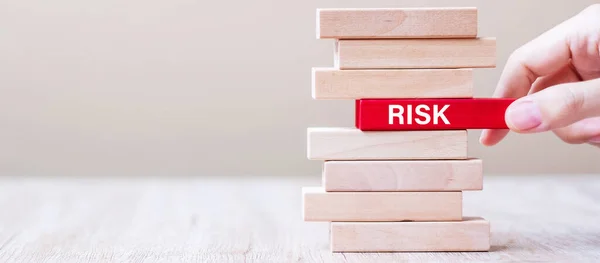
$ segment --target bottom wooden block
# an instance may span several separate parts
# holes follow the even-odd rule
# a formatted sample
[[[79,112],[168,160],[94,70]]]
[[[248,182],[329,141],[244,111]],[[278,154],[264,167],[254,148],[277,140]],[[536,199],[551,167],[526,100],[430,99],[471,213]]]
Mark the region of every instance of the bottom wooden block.
[[[488,221],[479,217],[469,217],[461,221],[441,222],[332,222],[330,236],[331,252],[459,252],[488,251],[490,247],[490,225]]]

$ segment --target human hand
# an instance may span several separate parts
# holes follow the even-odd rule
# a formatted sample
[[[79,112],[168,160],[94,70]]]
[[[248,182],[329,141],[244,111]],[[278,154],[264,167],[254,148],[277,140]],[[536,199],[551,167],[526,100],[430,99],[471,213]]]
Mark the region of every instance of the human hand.
[[[575,144],[588,143],[600,147],[600,4],[594,4],[573,17],[548,31],[518,49],[509,57],[493,96],[505,98],[517,98],[508,108],[505,115],[509,130],[483,130],[480,139],[482,145],[490,146],[498,143],[511,131],[519,133],[535,133],[551,131],[566,143]]]

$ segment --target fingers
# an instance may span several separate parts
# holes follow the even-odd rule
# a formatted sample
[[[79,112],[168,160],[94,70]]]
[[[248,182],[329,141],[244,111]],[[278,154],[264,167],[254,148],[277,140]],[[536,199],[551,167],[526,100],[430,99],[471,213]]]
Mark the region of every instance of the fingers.
[[[582,11],[578,16],[578,24],[585,25],[576,29],[577,33],[572,35],[569,41],[572,59],[571,62],[577,69],[577,71],[583,80],[589,80],[597,78],[600,78],[600,11],[600,4],[594,4]]]
[[[528,93],[531,94],[542,90],[550,86],[567,83],[573,82],[580,81],[578,76],[570,65],[566,65],[560,70],[549,76],[545,76],[540,78],[533,83],[532,87]],[[506,129],[499,129],[497,130],[483,130],[480,137],[479,142],[486,146],[491,146],[496,144],[500,142],[510,131]]]
[[[556,74],[560,75],[560,70],[565,68],[569,63],[571,54],[567,42],[569,35],[572,30],[572,25],[577,21],[571,18],[546,32],[538,37],[522,46],[511,54],[500,77],[496,90],[494,92],[493,97],[509,98],[520,98],[527,95],[538,78]],[[491,130],[487,129],[482,131],[480,139],[480,143],[489,146],[497,144],[508,134],[509,130]],[[548,86],[547,84],[538,87]]]
[[[527,95],[527,99],[519,100],[509,107],[506,116],[508,126],[518,132],[539,132],[563,127],[589,116],[597,115],[599,111],[592,106],[598,102],[597,88],[591,91],[577,89],[578,85],[556,85],[584,80],[600,76],[599,63],[598,59],[590,59],[590,53],[599,55],[600,49],[598,42],[581,41],[580,29],[589,24],[590,17],[596,19],[600,9],[600,5],[595,5],[553,28],[516,50],[508,59],[493,96],[496,97],[521,98]],[[490,146],[498,143],[508,134],[509,130],[491,130],[487,129],[482,131],[480,143]],[[572,51],[572,46],[587,51],[581,54],[576,50]],[[572,68],[571,62],[578,64],[578,71]],[[585,76],[581,75],[580,68],[587,69]],[[551,103],[558,103],[556,109],[551,107]],[[558,91],[562,87],[569,87],[563,91]],[[544,91],[548,87],[552,87],[551,91]],[[542,95],[533,95],[541,91]],[[581,48],[585,44],[586,49]],[[589,83],[583,85],[589,86]]]
[[[547,131],[565,127],[579,121],[587,118],[600,116],[600,79],[596,79],[588,81],[562,84],[550,87],[538,92],[519,99],[512,103],[508,108],[506,112],[505,117],[507,124],[511,130],[521,133],[530,133]]]
[[[552,75],[569,64],[571,54],[568,43],[573,27],[574,20],[570,19],[553,28],[531,41],[522,46],[510,55],[505,66],[494,94],[495,97],[506,97],[519,98],[526,95],[530,89],[532,85],[539,77]]]
[[[533,84],[531,88],[528,93],[528,95],[538,92],[551,86],[567,83],[582,81],[579,76],[573,68],[571,64],[568,64],[558,71],[551,75],[538,78]]]
[[[566,127],[557,129],[553,131],[561,140],[567,143],[572,144],[581,144],[585,143],[594,144],[600,144],[600,117],[591,117],[593,118],[584,119]]]
[[[479,141],[482,145],[487,146],[492,146],[497,144],[509,133],[509,129],[484,129],[481,134],[480,137]]]

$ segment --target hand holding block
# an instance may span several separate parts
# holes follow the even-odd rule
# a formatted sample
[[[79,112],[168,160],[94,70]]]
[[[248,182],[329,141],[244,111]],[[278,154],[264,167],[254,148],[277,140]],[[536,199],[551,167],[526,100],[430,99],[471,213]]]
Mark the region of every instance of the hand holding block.
[[[483,168],[482,161],[478,159],[470,159],[466,160],[413,160],[391,161],[328,161],[323,164],[323,186],[327,192],[353,192],[372,191],[376,192],[387,191],[456,191],[483,190]]]
[[[352,128],[308,128],[308,142],[307,157],[311,160],[351,160],[422,159],[467,159],[468,139],[467,130],[432,131],[381,131],[367,132]]]
[[[333,68],[312,68],[312,98],[317,99],[359,99],[374,98],[378,99],[387,98],[473,98],[473,69],[417,69],[395,70],[391,69],[371,70],[341,70]]]
[[[448,68],[492,68],[496,66],[496,38],[478,38],[474,39],[396,39],[374,40],[369,39],[361,40],[336,40],[334,65],[340,69],[371,69]]]
[[[509,98],[505,99],[487,98],[473,98],[469,99],[414,99],[356,100],[356,127],[362,131],[411,130],[453,130],[476,129],[507,129],[505,118],[505,112],[507,108],[515,99]]]
[[[332,252],[453,252],[486,251],[490,250],[490,225],[487,220],[477,217],[469,217],[460,221],[446,222],[337,222],[331,223],[330,239]]]
[[[456,8],[451,7],[447,8],[395,8],[351,9],[317,9],[317,38],[331,38],[338,39],[361,38],[475,38],[478,31],[477,8],[463,7]]]
[[[458,191],[450,192],[325,192],[323,188],[315,187],[304,187],[303,192],[303,220],[308,221],[355,221],[367,222],[402,221],[406,220],[417,221],[456,221],[462,219],[462,192]]]

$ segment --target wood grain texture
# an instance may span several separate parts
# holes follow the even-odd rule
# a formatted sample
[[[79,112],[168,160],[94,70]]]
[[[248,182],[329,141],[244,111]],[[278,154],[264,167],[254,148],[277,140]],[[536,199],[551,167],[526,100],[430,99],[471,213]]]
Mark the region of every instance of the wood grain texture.
[[[370,222],[401,221],[405,220],[420,221],[454,221],[462,219],[462,192],[458,191],[452,192],[327,192],[321,187],[304,187],[302,192],[303,196],[303,220],[308,221],[324,221],[328,222],[339,221]]]
[[[0,262],[252,262],[261,263],[304,262],[308,263],[333,262],[595,262],[600,256],[600,177],[596,174],[540,174],[534,175],[486,174],[483,191],[463,193],[464,216],[480,216],[488,220],[491,226],[490,252],[420,253],[330,253],[330,224],[325,222],[306,222],[302,220],[301,187],[321,184],[321,175],[316,173],[308,176],[269,175],[263,174],[241,175],[207,174],[133,177],[125,174],[90,177],[83,175],[66,176],[43,174],[35,174],[24,176],[0,175],[0,220],[2,227],[0,234]]]
[[[478,30],[478,17],[477,8],[471,7],[450,7],[446,8],[368,8],[362,9],[358,8],[338,9],[317,9],[317,38],[323,39],[330,38],[340,39],[359,38],[372,38],[376,39],[383,38],[472,38],[477,36]]]
[[[478,217],[467,217],[460,221],[448,222],[339,222],[331,223],[331,252],[458,252],[488,251],[490,247],[490,223],[485,219]]]
[[[435,68],[492,68],[496,66],[496,38],[488,38],[464,39],[397,39],[375,40],[336,40],[335,57],[335,67],[342,69],[404,69]]]
[[[346,128],[326,127],[324,128],[309,128],[307,132],[308,142],[307,157],[311,160],[384,160],[427,159],[431,160],[452,159],[468,159],[468,139],[466,130],[438,131],[363,131],[353,128]]]
[[[317,99],[351,99],[372,98],[376,99],[393,98],[469,98],[473,97],[473,69],[417,69],[395,70],[341,70],[334,68],[312,68],[312,98]]]
[[[423,160],[415,161],[411,160],[393,161],[328,161],[323,163],[323,186],[326,191],[331,192],[348,191],[352,192],[373,191],[471,191],[483,189],[483,163],[481,159],[472,159],[463,160]]]

